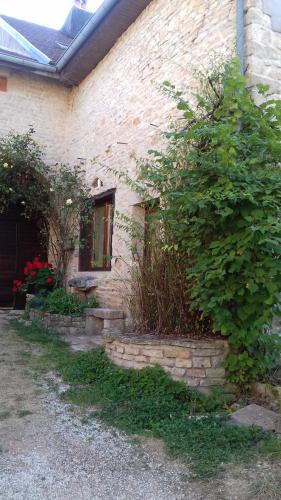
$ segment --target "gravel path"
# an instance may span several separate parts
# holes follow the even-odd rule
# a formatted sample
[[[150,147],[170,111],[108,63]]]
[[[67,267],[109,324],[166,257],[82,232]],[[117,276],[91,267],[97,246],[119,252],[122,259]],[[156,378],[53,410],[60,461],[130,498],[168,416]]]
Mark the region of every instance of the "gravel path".
[[[0,500],[129,500],[226,499],[246,499],[249,475],[235,478],[229,476],[211,483],[195,483],[189,481],[189,471],[187,466],[167,458],[160,444],[156,441],[134,442],[122,434],[107,428],[95,420],[85,423],[76,409],[61,402],[55,391],[50,389],[44,379],[35,377],[29,367],[29,356],[38,354],[38,348],[25,343],[6,325],[5,317],[1,314],[0,319]],[[268,470],[268,463],[259,472]]]

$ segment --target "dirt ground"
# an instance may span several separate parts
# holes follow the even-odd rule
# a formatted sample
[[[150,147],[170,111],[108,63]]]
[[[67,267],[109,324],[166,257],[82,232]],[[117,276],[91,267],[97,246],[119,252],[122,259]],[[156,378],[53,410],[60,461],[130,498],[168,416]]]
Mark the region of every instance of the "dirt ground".
[[[224,476],[215,479],[197,482],[191,480],[188,466],[167,457],[161,443],[154,440],[135,440],[114,430],[107,428],[95,419],[88,420],[84,411],[60,401],[58,388],[50,374],[46,377],[38,376],[30,366],[30,358],[40,352],[40,348],[29,345],[23,341],[9,328],[3,313],[0,317],[0,499],[7,500],[158,500],[202,499],[219,500],[281,499],[281,476],[277,464],[264,461],[246,466],[230,466]]]

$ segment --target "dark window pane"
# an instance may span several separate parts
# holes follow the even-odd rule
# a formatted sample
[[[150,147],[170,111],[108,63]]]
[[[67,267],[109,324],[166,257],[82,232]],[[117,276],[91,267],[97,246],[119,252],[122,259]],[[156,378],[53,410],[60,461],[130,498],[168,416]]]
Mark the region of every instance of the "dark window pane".
[[[105,232],[107,224],[105,210],[105,205],[100,205],[95,208],[94,219],[94,237],[93,242],[94,254],[94,258],[93,267],[102,268],[104,264],[104,252]]]
[[[99,269],[110,269],[111,260],[112,232],[113,202],[113,194],[100,198],[96,202],[94,199],[94,207],[92,217],[81,225],[80,236],[80,247],[79,270],[83,271]]]

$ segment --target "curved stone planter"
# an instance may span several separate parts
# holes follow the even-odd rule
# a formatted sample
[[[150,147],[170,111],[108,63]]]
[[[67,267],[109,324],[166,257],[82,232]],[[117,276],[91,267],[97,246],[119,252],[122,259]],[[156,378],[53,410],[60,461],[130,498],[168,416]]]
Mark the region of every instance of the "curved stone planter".
[[[225,371],[222,364],[228,352],[229,348],[227,341],[218,339],[210,340],[195,340],[171,337],[160,338],[152,336],[123,335],[119,336],[108,334],[105,340],[105,349],[107,354],[114,363],[122,367],[140,369],[147,366],[151,366],[160,365],[165,371],[169,373],[174,380],[179,380],[185,382],[189,387],[198,388],[206,388],[214,386],[222,386],[226,384]]]

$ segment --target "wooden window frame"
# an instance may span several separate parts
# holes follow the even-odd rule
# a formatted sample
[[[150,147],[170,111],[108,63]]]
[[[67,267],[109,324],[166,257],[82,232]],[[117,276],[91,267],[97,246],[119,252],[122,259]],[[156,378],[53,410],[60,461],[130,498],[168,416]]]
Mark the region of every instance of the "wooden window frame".
[[[115,189],[111,189],[101,194],[94,196],[91,200],[93,208],[105,205],[105,212],[104,217],[106,221],[106,226],[104,230],[103,252],[104,250],[103,266],[92,266],[91,261],[94,250],[94,211],[88,226],[89,230],[88,241],[88,254],[81,252],[81,247],[79,251],[79,272],[107,271],[111,271],[111,260],[106,259],[107,249],[109,245],[109,253],[112,258],[112,248],[113,226],[113,221],[115,202]],[[112,208],[112,221],[107,220],[109,216],[108,208],[111,204]],[[80,230],[80,239],[81,239],[85,226],[81,225]],[[110,225],[110,231],[108,231],[108,225]],[[84,262],[87,258],[87,263]],[[110,239],[110,242],[107,240]]]
[[[6,76],[0,75],[0,91],[3,92],[7,92],[7,84],[8,80]]]

